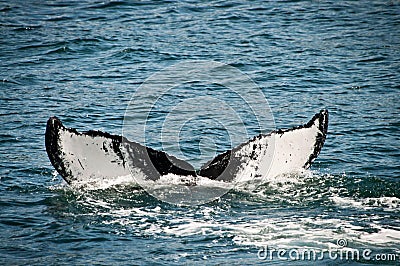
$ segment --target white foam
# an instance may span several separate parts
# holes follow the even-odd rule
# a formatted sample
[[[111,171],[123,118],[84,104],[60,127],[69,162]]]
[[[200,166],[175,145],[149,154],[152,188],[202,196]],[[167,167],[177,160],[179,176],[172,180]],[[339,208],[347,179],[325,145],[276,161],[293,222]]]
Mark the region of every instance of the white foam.
[[[112,178],[105,178],[101,179],[99,178],[93,179],[89,178],[85,179],[82,179],[73,183],[71,186],[78,189],[91,190],[101,190],[106,189],[120,185],[131,186],[133,187],[138,185],[136,181],[132,176],[133,175],[127,175],[123,176],[117,176],[111,179]]]
[[[373,198],[375,197],[370,198],[356,199],[348,197],[331,196],[330,198],[337,206],[342,207],[350,207],[368,210],[368,209],[381,208],[385,211],[398,211],[400,208],[400,199],[395,197],[387,197]]]
[[[385,225],[381,215],[371,215],[363,217],[356,216],[333,218],[334,213],[320,213],[313,217],[311,213],[306,217],[280,214],[276,217],[263,211],[261,216],[257,210],[251,211],[244,209],[242,214],[238,214],[235,210],[227,209],[223,206],[199,206],[192,208],[163,209],[159,206],[120,206],[114,202],[106,197],[94,196],[89,192],[80,196],[78,202],[94,212],[88,215],[104,216],[102,223],[106,224],[117,225],[118,233],[123,234],[131,232],[135,234],[154,237],[179,237],[202,236],[221,238],[230,237],[236,246],[287,248],[312,248],[321,249],[338,248],[337,240],[344,239],[348,242],[350,247],[369,248],[373,250],[384,247],[398,247],[400,243],[400,227],[390,226]],[[352,199],[335,195],[328,198],[341,208],[354,208],[368,211],[385,208],[392,212],[398,210],[399,199],[394,197]],[[280,195],[272,195],[275,197],[288,198],[286,191],[291,191],[291,187],[301,185],[306,179],[302,176],[292,176],[282,177],[276,184],[276,189],[280,188],[278,182],[287,182],[288,186],[276,192]],[[153,185],[165,186],[165,189],[170,189],[180,183],[180,176],[170,176],[164,180],[157,182],[151,181]],[[251,194],[262,197],[261,190]],[[224,182],[210,181],[213,184],[220,185]],[[268,185],[260,190],[269,189]],[[266,206],[259,206],[265,210]]]
[[[400,227],[398,227],[394,229],[387,228],[383,228],[378,225],[374,228],[379,232],[374,233],[364,234],[360,235],[359,239],[363,242],[374,243],[375,245],[379,245],[384,246],[390,243],[399,245],[400,243]]]

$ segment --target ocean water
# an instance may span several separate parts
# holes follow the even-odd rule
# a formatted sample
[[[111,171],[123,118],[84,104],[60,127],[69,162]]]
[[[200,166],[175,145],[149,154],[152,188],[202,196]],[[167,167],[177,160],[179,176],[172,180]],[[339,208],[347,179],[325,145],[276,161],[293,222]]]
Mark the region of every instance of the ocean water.
[[[0,1],[0,265],[206,265],[321,264],[384,264],[395,265],[400,263],[400,100],[400,1],[209,1],[17,1]],[[82,189],[67,186],[51,165],[44,148],[44,134],[47,118],[56,115],[67,125],[82,131],[93,129],[121,134],[126,109],[133,95],[144,81],[161,70],[187,60],[213,60],[236,68],[253,80],[267,100],[277,128],[286,128],[303,124],[321,109],[327,108],[331,114],[326,145],[309,171],[268,181],[254,189],[234,189],[217,200],[198,206],[178,206],[159,201],[134,184],[116,183],[110,186]],[[230,140],[219,120],[211,120],[207,101],[194,109],[197,120],[186,120],[185,112],[181,113],[184,122],[181,132],[183,153],[190,161],[229,148]],[[195,97],[197,92],[190,86],[182,86],[158,99],[154,113],[156,122],[163,108],[175,108],[178,98],[190,94]],[[310,261],[300,256],[305,249],[317,251],[318,256]],[[250,135],[258,133],[250,114],[245,133]],[[222,92],[200,84],[199,96],[208,88],[207,97]],[[235,101],[235,95],[226,94],[223,101],[228,104]],[[149,145],[157,148],[159,143],[149,138]],[[156,96],[151,89],[141,96]],[[139,113],[131,119],[143,120]],[[237,123],[238,133],[244,125]]]

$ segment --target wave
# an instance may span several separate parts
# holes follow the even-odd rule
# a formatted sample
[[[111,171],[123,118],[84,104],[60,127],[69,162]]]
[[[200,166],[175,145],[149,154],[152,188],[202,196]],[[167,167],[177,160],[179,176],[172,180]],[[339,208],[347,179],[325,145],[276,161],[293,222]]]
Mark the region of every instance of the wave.
[[[309,170],[302,173],[281,176],[273,180],[268,180],[254,189],[248,181],[238,184],[225,195],[209,203],[197,206],[177,206],[160,201],[150,195],[128,176],[116,179],[114,183],[105,182],[94,184],[85,184],[80,187],[62,186],[52,188],[62,194],[67,192],[71,198],[62,203],[69,206],[74,205],[73,209],[58,206],[58,211],[65,212],[70,216],[92,217],[97,223],[108,225],[115,229],[117,234],[127,232],[140,236],[163,238],[175,237],[226,240],[238,246],[257,248],[266,246],[280,248],[316,248],[320,250],[337,247],[337,241],[344,239],[351,248],[369,248],[374,249],[391,248],[400,253],[398,246],[400,242],[400,229],[398,225],[386,221],[383,216],[398,213],[400,198],[396,197],[356,197],[344,196],[348,188],[344,186],[348,180],[346,175],[339,176],[325,175]],[[180,176],[168,175],[163,180],[151,181],[156,188],[179,193],[181,182],[189,182]],[[196,182],[199,188],[209,189],[226,185],[223,181],[204,180],[204,183]]]

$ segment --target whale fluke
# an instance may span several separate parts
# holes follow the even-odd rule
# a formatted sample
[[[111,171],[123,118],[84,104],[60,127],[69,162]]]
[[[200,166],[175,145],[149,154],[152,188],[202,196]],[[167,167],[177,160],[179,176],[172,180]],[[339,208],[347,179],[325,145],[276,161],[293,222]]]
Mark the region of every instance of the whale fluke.
[[[230,150],[218,155],[196,171],[191,165],[185,161],[168,154],[126,139],[125,137],[94,130],[80,133],[75,129],[65,127],[57,117],[51,117],[47,122],[45,137],[46,151],[53,166],[68,184],[83,181],[113,179],[117,177],[129,175],[133,172],[149,180],[158,180],[162,175],[173,174],[184,176],[201,176],[216,180],[227,181],[234,181],[255,178],[272,178],[279,175],[309,168],[320,152],[326,138],[328,123],[328,110],[322,110],[307,123],[301,126],[283,130],[276,130],[266,135],[261,134],[246,142]]]
[[[326,139],[328,124],[328,110],[321,110],[306,124],[289,129],[283,130],[281,129],[273,131],[267,135],[261,134],[242,144],[217,156],[213,159],[202,166],[198,174],[213,179],[228,181],[235,179],[245,180],[255,178],[271,178],[283,174],[290,173],[304,169],[308,169],[319,154]]]
[[[181,175],[196,175],[194,168],[188,163],[173,156],[167,154],[128,140],[122,136],[114,135],[104,132],[92,130],[80,133],[76,129],[64,127],[60,120],[56,117],[51,117],[47,122],[45,138],[46,151],[53,166],[68,184],[93,179],[111,179],[117,177],[130,175],[128,166],[137,168],[138,173],[145,175],[148,179],[155,180],[161,176],[170,173]],[[124,156],[122,152],[122,146],[127,148],[129,156]]]

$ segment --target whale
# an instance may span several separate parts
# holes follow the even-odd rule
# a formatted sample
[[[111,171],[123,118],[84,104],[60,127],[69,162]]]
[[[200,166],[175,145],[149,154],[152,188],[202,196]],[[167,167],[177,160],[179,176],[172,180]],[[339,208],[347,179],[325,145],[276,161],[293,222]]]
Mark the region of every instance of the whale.
[[[326,139],[328,127],[328,110],[324,109],[315,115],[305,124],[286,129],[278,129],[266,134],[260,134],[239,145],[216,156],[197,169],[187,162],[163,151],[154,149],[128,139],[123,136],[95,130],[80,132],[76,129],[65,127],[59,118],[53,116],[48,119],[45,134],[45,143],[46,151],[52,165],[62,178],[70,185],[91,180],[112,180],[122,176],[139,176],[144,179],[154,181],[171,174],[186,177],[203,177],[208,179],[226,182],[236,182],[241,180],[262,179],[270,179],[282,175],[294,173],[310,167],[320,153]]]

